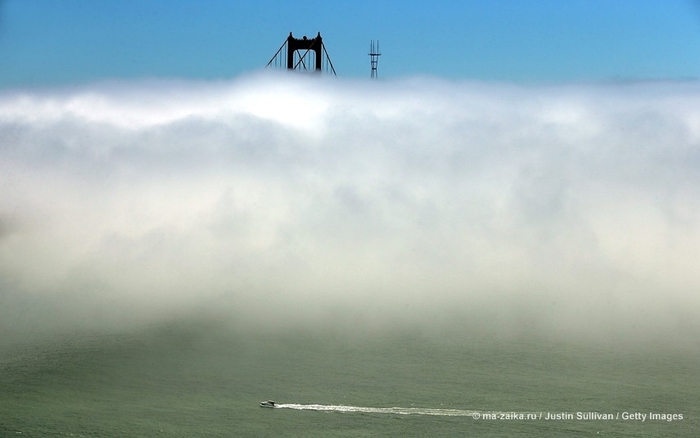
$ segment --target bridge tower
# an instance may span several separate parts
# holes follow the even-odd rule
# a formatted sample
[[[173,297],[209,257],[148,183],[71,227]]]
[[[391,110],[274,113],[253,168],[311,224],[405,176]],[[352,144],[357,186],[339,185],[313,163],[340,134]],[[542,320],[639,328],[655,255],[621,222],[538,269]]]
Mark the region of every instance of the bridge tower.
[[[322,39],[319,31],[316,37],[310,39],[305,36],[300,39],[293,36],[291,31],[288,37],[269,62],[267,63],[266,68],[272,66],[276,68],[285,68],[291,70],[322,72],[329,72],[336,76],[336,73]]]

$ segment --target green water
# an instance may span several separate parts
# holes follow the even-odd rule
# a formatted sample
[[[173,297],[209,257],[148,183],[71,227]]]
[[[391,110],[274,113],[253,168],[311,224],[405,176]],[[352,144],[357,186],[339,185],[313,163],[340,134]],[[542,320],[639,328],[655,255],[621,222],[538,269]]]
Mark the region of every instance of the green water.
[[[640,436],[694,436],[700,425],[700,356],[685,350],[617,347],[515,340],[497,340],[463,334],[459,338],[445,339],[399,334],[350,338],[332,333],[243,334],[214,324],[189,322],[164,325],[130,333],[62,335],[40,341],[4,342],[0,349],[0,437],[82,436],[87,437],[189,437],[266,436],[305,437],[420,436]],[[582,420],[489,420],[461,417],[258,408],[258,402],[269,398],[281,403],[527,412],[673,413],[683,415],[682,421]]]

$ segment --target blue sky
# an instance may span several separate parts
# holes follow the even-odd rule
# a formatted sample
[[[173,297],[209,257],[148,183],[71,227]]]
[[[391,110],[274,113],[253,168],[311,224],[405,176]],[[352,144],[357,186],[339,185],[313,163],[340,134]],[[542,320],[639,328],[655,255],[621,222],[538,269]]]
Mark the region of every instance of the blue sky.
[[[380,78],[429,75],[447,78],[526,82],[563,82],[619,79],[694,78],[700,76],[700,3],[695,0],[597,0],[391,1],[281,1],[91,0],[0,0],[0,88],[47,86],[87,83],[106,79],[163,78],[225,79],[262,68],[292,30],[296,36],[322,34],[338,75],[346,77],[369,77],[369,40],[381,40]]]

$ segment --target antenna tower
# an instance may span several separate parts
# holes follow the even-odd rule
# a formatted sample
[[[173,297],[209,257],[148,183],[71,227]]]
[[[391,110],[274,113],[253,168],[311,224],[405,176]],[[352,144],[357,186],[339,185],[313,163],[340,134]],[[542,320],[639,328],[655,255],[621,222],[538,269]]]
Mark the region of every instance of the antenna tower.
[[[376,41],[376,52],[375,49],[375,41],[371,39],[370,49],[370,53],[369,53],[371,65],[371,78],[377,79],[377,73],[378,57],[382,55],[379,51],[379,40]]]

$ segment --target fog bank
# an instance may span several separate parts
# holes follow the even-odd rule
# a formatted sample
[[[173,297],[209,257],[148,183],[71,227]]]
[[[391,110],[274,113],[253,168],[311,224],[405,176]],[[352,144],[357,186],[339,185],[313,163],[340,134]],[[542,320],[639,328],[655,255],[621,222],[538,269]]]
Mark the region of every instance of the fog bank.
[[[700,84],[693,81],[520,87],[501,83],[451,82],[427,78],[368,82],[274,74],[247,76],[224,82],[152,81],[102,83],[67,89],[2,92],[0,101],[0,329],[8,331],[60,326],[128,326],[195,311],[212,312],[240,327],[339,327],[350,332],[408,328],[420,330],[458,324],[466,332],[552,334],[564,337],[638,339],[698,339],[700,311]]]

